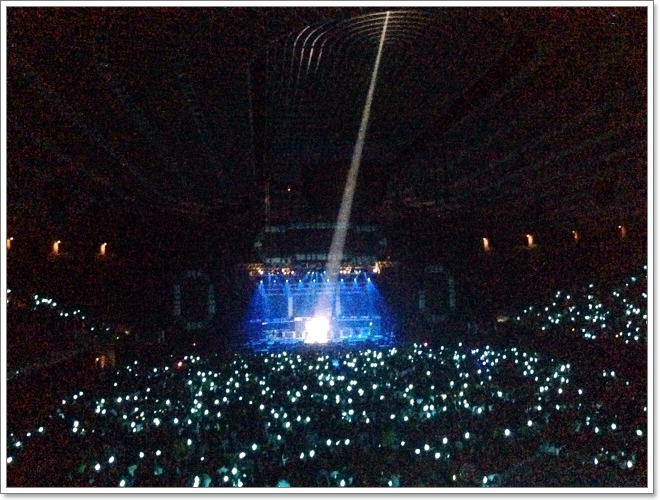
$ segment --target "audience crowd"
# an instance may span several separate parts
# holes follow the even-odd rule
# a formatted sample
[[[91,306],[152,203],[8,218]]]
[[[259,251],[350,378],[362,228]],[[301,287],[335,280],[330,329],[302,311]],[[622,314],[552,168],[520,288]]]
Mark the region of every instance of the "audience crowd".
[[[118,487],[480,487],[532,486],[647,487],[647,378],[633,378],[612,369],[606,358],[581,364],[537,350],[458,342],[452,344],[414,343],[387,348],[365,345],[345,349],[329,346],[303,346],[285,351],[171,355],[166,363],[157,364],[134,360],[118,369],[89,374],[95,380],[61,400],[43,422],[24,428],[9,429],[7,438],[7,477],[9,486]],[[646,342],[646,278],[640,275],[609,291],[590,285],[575,293],[558,292],[550,304],[530,307],[513,319],[543,330],[560,326],[579,333],[574,348],[604,337],[622,341],[616,349],[625,350]]]
[[[625,344],[645,344],[647,333],[647,265],[637,276],[631,276],[614,285],[607,283],[597,284],[593,283],[571,292],[557,291],[552,298],[539,306],[530,305],[514,318],[516,322],[537,331],[552,333],[556,332],[575,339],[580,338],[591,341],[602,339],[615,339]]]

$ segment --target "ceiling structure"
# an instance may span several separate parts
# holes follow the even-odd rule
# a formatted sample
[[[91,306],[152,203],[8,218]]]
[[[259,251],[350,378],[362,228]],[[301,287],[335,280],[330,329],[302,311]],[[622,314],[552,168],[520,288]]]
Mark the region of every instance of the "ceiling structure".
[[[647,224],[647,24],[645,8],[393,8],[337,7],[255,8],[37,8],[9,7],[7,30],[7,202],[10,221],[37,220],[45,214],[57,222],[88,219],[99,213],[171,215],[189,221],[227,217],[252,218],[261,213],[266,185],[274,206],[286,206],[289,193],[297,193],[314,216],[334,213],[350,162],[385,19],[389,15],[358,187],[355,217],[373,222],[413,214],[448,225],[471,224],[481,230],[504,224],[516,229],[538,225],[613,224],[634,219]]]

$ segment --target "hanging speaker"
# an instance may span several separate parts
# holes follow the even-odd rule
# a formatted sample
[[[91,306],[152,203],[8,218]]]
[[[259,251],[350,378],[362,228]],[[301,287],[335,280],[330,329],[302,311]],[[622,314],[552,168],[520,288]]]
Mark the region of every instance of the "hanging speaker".
[[[214,288],[209,277],[205,272],[198,270],[187,270],[181,277],[178,283],[174,285],[174,315],[179,317],[186,330],[193,330],[202,329],[208,326],[215,315],[216,309],[214,292]]]
[[[418,293],[418,308],[427,322],[433,324],[444,322],[454,311],[456,307],[456,301],[455,282],[453,276],[441,265],[431,265],[426,268],[421,282],[422,286]]]

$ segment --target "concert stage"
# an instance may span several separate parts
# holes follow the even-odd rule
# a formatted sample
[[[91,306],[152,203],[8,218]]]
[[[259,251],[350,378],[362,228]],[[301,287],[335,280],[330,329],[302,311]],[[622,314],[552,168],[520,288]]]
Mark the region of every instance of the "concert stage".
[[[375,284],[375,274],[363,271],[343,272],[338,279],[331,280],[321,271],[302,272],[288,271],[284,273],[265,273],[255,281],[255,287],[246,324],[248,342],[255,349],[277,348],[279,346],[353,344],[372,343],[379,345],[389,345],[393,341],[387,318],[387,310]],[[328,304],[326,313],[319,313],[318,304]]]

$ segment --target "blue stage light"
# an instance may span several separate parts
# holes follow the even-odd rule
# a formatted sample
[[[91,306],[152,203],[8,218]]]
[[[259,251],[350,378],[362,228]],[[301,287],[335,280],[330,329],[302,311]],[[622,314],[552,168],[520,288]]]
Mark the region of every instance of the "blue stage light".
[[[303,345],[307,335],[304,325],[317,316],[327,317],[330,327],[327,334],[327,343],[362,343],[369,341],[390,345],[392,338],[388,331],[392,323],[375,281],[358,279],[364,272],[357,271],[351,288],[342,277],[333,288],[332,278],[317,282],[315,276],[329,273],[308,271],[304,275],[311,276],[312,280],[298,279],[298,286],[289,288],[289,279],[285,276],[269,273],[273,278],[266,286],[261,280],[255,290],[244,320],[246,339],[254,348],[262,349],[275,348],[279,345]],[[328,300],[333,305],[323,312],[318,310],[319,300]]]

